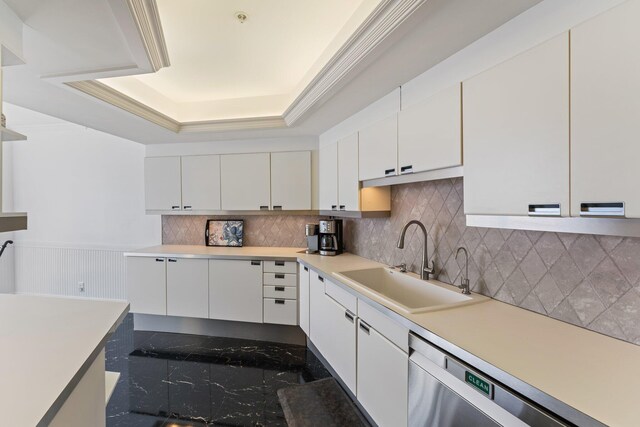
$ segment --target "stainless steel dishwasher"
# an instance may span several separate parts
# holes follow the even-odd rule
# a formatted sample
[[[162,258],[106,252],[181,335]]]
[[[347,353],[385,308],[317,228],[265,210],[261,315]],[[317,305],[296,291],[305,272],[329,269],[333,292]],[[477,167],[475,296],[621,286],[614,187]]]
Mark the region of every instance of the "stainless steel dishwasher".
[[[448,427],[542,426],[565,426],[569,425],[527,402],[503,386],[414,334],[410,334],[409,391],[409,426]]]

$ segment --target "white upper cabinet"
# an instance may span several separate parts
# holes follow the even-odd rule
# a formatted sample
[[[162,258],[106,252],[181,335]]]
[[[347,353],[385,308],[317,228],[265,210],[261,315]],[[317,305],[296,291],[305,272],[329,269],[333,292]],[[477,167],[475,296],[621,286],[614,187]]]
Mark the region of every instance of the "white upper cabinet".
[[[359,180],[366,180],[397,175],[397,154],[398,132],[398,123],[397,114],[393,115],[364,128],[359,131]]]
[[[220,155],[205,155],[203,156],[186,156],[181,158],[182,164],[182,209],[186,211],[193,210],[220,210]]]
[[[339,140],[337,145],[338,149],[338,210],[355,211],[360,210],[360,186],[358,176],[358,134],[354,133],[346,138]]]
[[[630,218],[640,218],[640,193],[638,186],[640,171],[637,164],[640,157],[640,144],[637,140],[640,130],[638,114],[640,110],[640,51],[640,28],[637,21],[640,14],[640,0],[631,0],[624,3],[586,22],[571,30],[571,105],[572,111],[571,142],[571,166],[572,216],[601,214],[608,215],[623,215]],[[621,203],[625,208],[619,209]]]
[[[268,210],[270,206],[270,153],[253,153],[251,154],[230,154],[221,156],[221,205],[223,210]]]
[[[271,203],[274,210],[311,210],[311,151],[301,151],[299,152],[280,152],[271,154]]]
[[[402,109],[398,115],[398,174],[427,171],[462,165],[461,94],[461,86],[458,84],[441,91],[421,102]]]
[[[569,38],[567,32],[463,82],[464,155],[464,205],[466,214],[509,215],[528,215],[530,208],[542,212],[551,205],[559,205],[561,216],[569,216]]]
[[[328,210],[337,209],[338,205],[338,143],[332,143],[319,148],[319,206],[321,210]]]
[[[147,210],[181,210],[181,164],[180,157],[155,157],[145,158],[145,205]]]

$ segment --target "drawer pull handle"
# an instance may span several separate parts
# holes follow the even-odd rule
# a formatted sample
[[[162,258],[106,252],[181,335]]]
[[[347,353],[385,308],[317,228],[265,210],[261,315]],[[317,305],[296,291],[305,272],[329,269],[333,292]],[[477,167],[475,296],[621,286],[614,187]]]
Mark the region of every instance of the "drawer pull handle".
[[[191,210],[192,208],[192,206],[190,205],[187,205],[183,206],[183,209],[186,210]]]
[[[318,279],[320,282],[324,282],[324,278],[320,276],[318,276]]]
[[[365,323],[361,320],[359,324],[360,329],[365,332],[365,333],[369,335],[370,333],[370,327]]]
[[[168,262],[175,263],[177,262],[177,259],[170,258],[169,257]]]
[[[275,302],[273,303],[283,305],[285,304],[285,300],[281,299],[277,299],[273,301]]]
[[[346,312],[345,310],[345,318],[351,322],[352,323],[354,323],[355,318],[354,314],[353,314],[347,310]]]
[[[331,205],[331,210],[337,210],[337,205]]]
[[[346,205],[340,205],[339,208],[339,210],[344,211],[346,210]]]
[[[386,169],[384,172],[385,176],[391,176],[395,175],[395,168],[391,168],[393,169]]]
[[[173,210],[180,210],[180,206],[178,205],[174,205],[170,208]]]
[[[285,274],[276,274],[274,275],[276,279],[285,279]]]
[[[275,266],[285,266],[285,262],[283,261],[275,261],[274,264],[275,262]]]
[[[261,261],[251,261],[251,265],[254,266],[259,266],[261,265]]]
[[[625,217],[625,209],[624,202],[613,202],[611,203],[581,203],[580,208],[580,215],[583,216],[612,217]]]
[[[164,259],[162,258],[156,258],[155,261],[158,262],[164,262]]]
[[[283,287],[277,286],[279,287],[275,287],[275,291],[282,292],[286,291],[285,290],[285,287]]]
[[[273,210],[281,210],[283,209],[281,205],[274,205],[273,208]]]
[[[561,216],[560,204],[559,203],[555,204],[528,204],[528,216]]]
[[[406,174],[413,173],[413,169],[412,165],[408,165],[406,166],[402,166],[400,169],[400,173],[402,174]]]
[[[261,205],[259,208],[259,210],[269,210],[269,207],[265,205]]]
[[[304,268],[304,271],[308,272],[309,271],[308,267],[304,266],[306,267],[302,267]]]

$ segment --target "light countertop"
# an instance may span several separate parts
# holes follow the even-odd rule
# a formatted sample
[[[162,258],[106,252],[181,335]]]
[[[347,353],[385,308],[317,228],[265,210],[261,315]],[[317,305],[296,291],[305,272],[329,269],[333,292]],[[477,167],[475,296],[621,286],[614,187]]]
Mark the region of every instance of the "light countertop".
[[[0,387],[0,408],[2,412],[3,424],[15,426],[34,426],[40,423],[47,424],[59,409],[70,392],[103,347],[108,337],[122,320],[128,311],[127,302],[88,299],[0,294],[0,375],[2,387]]]
[[[125,256],[144,256],[186,258],[205,258],[214,259],[218,258],[231,259],[250,259],[255,258],[267,260],[283,260],[296,261],[299,254],[305,248],[269,247],[215,247],[200,245],[161,245],[127,252],[126,251]]]
[[[522,382],[607,425],[616,426],[638,426],[638,421],[635,409],[640,399],[640,347],[495,300],[491,299],[481,303],[438,311],[416,314],[396,313],[409,322],[412,331],[422,335],[426,332],[447,341],[467,353],[515,377]],[[350,254],[328,257],[300,253],[301,248],[213,248],[201,246],[160,246],[130,253],[139,256],[162,256],[191,254],[200,257],[261,258],[296,259],[333,281],[358,292],[356,287],[335,277],[332,273],[383,266],[382,264]],[[367,295],[372,300],[393,311],[383,298]]]

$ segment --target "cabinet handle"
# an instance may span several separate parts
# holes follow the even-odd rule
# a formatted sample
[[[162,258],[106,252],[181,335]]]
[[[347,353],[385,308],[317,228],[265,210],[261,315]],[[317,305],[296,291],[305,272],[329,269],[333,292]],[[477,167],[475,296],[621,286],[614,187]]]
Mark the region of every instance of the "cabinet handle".
[[[331,210],[337,210],[337,205],[331,205]]]
[[[275,274],[274,277],[275,275],[275,279],[285,279],[285,274]]]
[[[275,261],[274,264],[275,262],[275,266],[285,266],[285,261]]]
[[[613,202],[611,203],[581,203],[580,208],[580,215],[583,216],[616,217],[625,217],[625,209],[624,202]]]
[[[346,210],[346,206],[345,205],[341,205],[340,204],[339,209],[342,211]]]
[[[320,276],[318,276],[318,279],[320,282],[324,282],[324,278]]]
[[[345,312],[345,318],[351,322],[352,323],[354,323],[354,318],[355,320],[354,314],[353,314],[347,310]]]
[[[395,168],[391,168],[393,169],[386,169],[384,173],[386,177],[387,176],[390,176],[395,175]]]
[[[561,216],[560,203],[556,204],[528,204],[528,216]]]
[[[177,259],[170,258],[169,257],[168,262],[176,263],[177,261]]]
[[[282,210],[282,206],[280,205],[274,205],[273,208],[273,210]]]
[[[269,207],[265,205],[261,205],[259,208],[259,210],[269,210]]]
[[[192,208],[192,206],[190,205],[187,205],[183,206],[183,209],[186,210],[191,210]]]
[[[259,266],[261,265],[261,261],[256,261],[252,260],[251,263],[252,266]]]
[[[178,205],[174,205],[170,208],[173,210],[180,210],[180,206]]]
[[[158,262],[164,262],[164,259],[162,258],[156,258],[155,261]]]
[[[400,173],[402,174],[406,174],[413,173],[413,169],[412,165],[408,165],[406,166],[402,166],[400,169]]]
[[[365,333],[369,335],[370,333],[370,327],[365,323],[361,320],[360,319],[359,325],[360,329],[364,331]]]
[[[308,272],[309,271],[308,267],[304,266],[303,269],[304,267],[304,271]]]
[[[274,290],[279,292],[283,292],[285,291],[285,287],[277,286],[276,286]]]
[[[285,304],[285,300],[281,299],[277,299],[273,302],[276,304],[280,304],[283,305]]]

